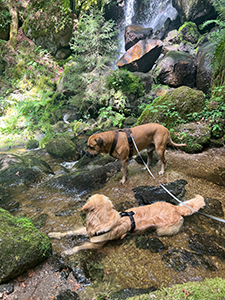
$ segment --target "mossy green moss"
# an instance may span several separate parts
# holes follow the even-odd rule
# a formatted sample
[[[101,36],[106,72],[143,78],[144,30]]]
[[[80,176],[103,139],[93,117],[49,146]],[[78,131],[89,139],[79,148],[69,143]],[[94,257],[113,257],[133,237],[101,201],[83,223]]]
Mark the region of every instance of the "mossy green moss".
[[[46,258],[51,254],[51,244],[49,238],[34,227],[32,223],[28,219],[24,218],[17,218],[13,216],[8,212],[0,208],[0,225],[1,223],[0,232],[0,283],[4,282],[16,277],[21,274],[26,270],[33,267],[42,261]]]
[[[205,103],[205,98],[203,92],[184,86],[175,89],[171,90],[164,95],[160,98],[156,98],[153,103],[147,106],[142,113],[137,123],[138,125],[147,123],[156,122],[166,125],[169,129],[180,123],[187,123],[192,114],[202,111]]]
[[[201,282],[190,282],[182,284],[176,285],[171,286],[173,287],[163,288],[152,293],[136,297],[129,298],[129,300],[146,300],[150,299],[165,300],[172,300],[170,299],[177,300],[184,299],[207,300],[224,299],[225,291],[225,280],[221,278],[210,278],[205,280]]]

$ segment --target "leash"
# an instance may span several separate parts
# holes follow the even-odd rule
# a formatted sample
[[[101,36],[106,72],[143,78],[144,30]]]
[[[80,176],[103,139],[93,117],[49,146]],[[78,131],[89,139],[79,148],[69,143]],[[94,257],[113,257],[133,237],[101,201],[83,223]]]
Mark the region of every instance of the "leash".
[[[166,187],[157,180],[151,171],[148,166],[145,162],[134,140],[132,133],[130,135],[133,142],[135,148],[142,161],[146,168],[149,173],[152,177],[159,185],[162,188],[173,198],[179,203],[185,206],[195,212],[200,214],[204,216],[215,220],[221,222],[225,223],[225,220],[214,216],[202,213],[190,207],[180,200],[167,189],[166,188]]]

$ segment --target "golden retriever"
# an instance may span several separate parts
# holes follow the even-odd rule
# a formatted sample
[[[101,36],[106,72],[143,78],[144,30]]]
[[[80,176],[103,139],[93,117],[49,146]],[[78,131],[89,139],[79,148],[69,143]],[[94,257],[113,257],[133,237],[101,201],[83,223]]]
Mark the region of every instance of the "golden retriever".
[[[193,214],[205,205],[204,198],[198,194],[193,199],[186,201],[182,204],[177,206],[166,202],[157,202],[149,205],[131,208],[121,213],[117,212],[109,198],[101,194],[95,194],[89,198],[87,202],[82,208],[85,213],[86,211],[86,226],[79,229],[65,232],[52,232],[47,235],[51,238],[59,238],[70,235],[86,235],[89,237],[90,241],[69,250],[64,251],[63,255],[71,255],[83,249],[100,249],[107,241],[124,237],[128,232],[140,233],[149,228],[154,227],[159,236],[166,235],[172,235],[178,233],[183,223],[183,216],[187,216]]]

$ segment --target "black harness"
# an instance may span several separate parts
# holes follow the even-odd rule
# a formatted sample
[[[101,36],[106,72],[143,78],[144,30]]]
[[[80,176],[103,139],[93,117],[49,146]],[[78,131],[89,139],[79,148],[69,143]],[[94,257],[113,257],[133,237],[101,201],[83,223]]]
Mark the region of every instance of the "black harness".
[[[131,158],[133,154],[133,143],[131,135],[132,132],[131,129],[126,128],[124,129],[116,130],[115,133],[115,138],[112,144],[111,150],[110,151],[110,155],[113,156],[112,154],[114,151],[118,141],[118,138],[119,132],[125,132],[127,136],[129,146],[130,150],[129,154],[129,158]]]
[[[136,214],[132,211],[128,212],[121,212],[120,215],[121,217],[125,217],[128,216],[130,218],[131,222],[131,227],[130,232],[131,234],[134,230],[136,226],[135,223],[135,221],[133,215]]]

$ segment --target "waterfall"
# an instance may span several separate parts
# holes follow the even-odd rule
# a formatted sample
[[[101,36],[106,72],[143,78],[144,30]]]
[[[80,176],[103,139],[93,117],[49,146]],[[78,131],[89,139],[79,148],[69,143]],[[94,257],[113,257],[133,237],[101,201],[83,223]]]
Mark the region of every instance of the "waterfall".
[[[134,8],[135,0],[128,0],[125,5],[124,8],[125,24],[125,26],[132,24],[132,19],[134,15]]]
[[[124,54],[125,49],[124,44],[124,31],[126,26],[133,24],[139,25],[143,27],[152,27],[154,32],[161,29],[166,20],[169,18],[174,21],[178,14],[176,10],[172,5],[172,0],[144,0],[146,1],[140,0],[124,0],[124,6],[123,4],[124,14],[124,18],[123,27],[119,33],[120,55]]]
[[[173,21],[175,19],[177,15],[177,11],[176,10],[172,5],[172,0],[151,0],[145,1],[145,5],[142,6],[142,11],[136,13],[135,11],[135,7],[137,4],[138,0],[125,0],[124,10],[124,14],[125,18],[124,25],[125,26],[132,24],[134,18],[134,23],[143,27],[152,27],[154,31],[161,29],[165,21],[169,18]]]

